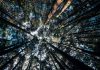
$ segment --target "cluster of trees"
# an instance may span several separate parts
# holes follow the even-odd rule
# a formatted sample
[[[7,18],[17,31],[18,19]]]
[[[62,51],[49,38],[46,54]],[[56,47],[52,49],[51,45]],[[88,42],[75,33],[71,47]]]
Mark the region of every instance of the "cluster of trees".
[[[99,25],[100,19],[100,8],[99,10],[100,1],[98,0],[92,0],[94,1],[88,0],[72,0],[70,6],[59,15],[59,11],[61,11],[61,10],[65,4],[66,3],[60,3],[62,4],[58,6],[58,12],[52,14],[52,18],[49,19],[48,24],[43,27],[40,29],[38,34],[41,34],[38,36],[34,36],[36,35],[31,34],[32,31],[37,30],[41,23],[45,23],[47,20],[49,14],[53,8],[56,4],[55,0],[4,0],[0,2],[0,70],[49,70],[99,70],[100,68],[100,46],[99,48],[100,42],[100,23]],[[59,42],[54,42],[51,38],[59,40]],[[47,37],[45,33],[49,33]],[[60,17],[56,17],[58,14],[59,16]],[[46,40],[51,39],[48,41]]]

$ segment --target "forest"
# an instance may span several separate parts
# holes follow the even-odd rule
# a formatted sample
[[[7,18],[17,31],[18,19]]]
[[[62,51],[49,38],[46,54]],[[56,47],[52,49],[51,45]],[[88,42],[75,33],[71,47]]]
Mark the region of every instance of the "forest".
[[[0,0],[0,70],[100,70],[100,0]]]

